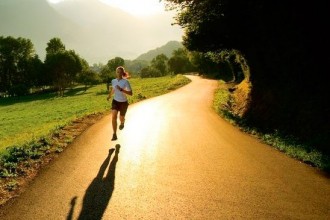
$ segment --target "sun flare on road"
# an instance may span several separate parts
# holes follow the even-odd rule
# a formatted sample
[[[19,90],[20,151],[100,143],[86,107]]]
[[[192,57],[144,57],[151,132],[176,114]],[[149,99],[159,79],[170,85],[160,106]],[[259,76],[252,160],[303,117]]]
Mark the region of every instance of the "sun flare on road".
[[[144,162],[142,156],[148,156],[149,160],[153,162],[156,157],[158,149],[157,146],[159,144],[160,138],[159,140],[160,135],[164,133],[167,127],[168,122],[166,121],[166,117],[162,117],[164,112],[160,110],[162,107],[160,102],[155,101],[153,102],[146,102],[134,105],[128,109],[127,120],[124,130],[120,132],[123,138],[125,136],[125,141],[121,143],[129,149],[129,154],[125,154],[125,160],[130,162],[131,164],[140,165]]]
[[[120,9],[132,15],[140,17],[144,17],[161,13],[164,11],[164,6],[163,2],[159,2],[159,0],[100,0],[100,1],[109,5]]]

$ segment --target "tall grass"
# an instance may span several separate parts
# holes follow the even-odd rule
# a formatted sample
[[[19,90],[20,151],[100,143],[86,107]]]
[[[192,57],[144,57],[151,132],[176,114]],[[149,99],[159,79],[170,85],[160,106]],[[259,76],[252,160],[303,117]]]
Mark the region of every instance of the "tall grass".
[[[110,109],[110,102],[107,102],[106,99],[108,92],[105,85],[100,85],[89,88],[85,92],[84,87],[77,87],[65,93],[65,97],[59,97],[54,94],[48,94],[28,96],[19,98],[0,99],[0,153],[3,153],[8,146],[17,145],[22,145],[35,139],[46,136],[75,119],[89,114],[103,112]],[[134,103],[146,98],[157,96],[168,92],[173,89],[180,87],[190,82],[189,79],[181,75],[169,76],[157,78],[139,79],[141,78],[133,78],[129,80],[133,89],[133,96],[129,98],[129,103]]]

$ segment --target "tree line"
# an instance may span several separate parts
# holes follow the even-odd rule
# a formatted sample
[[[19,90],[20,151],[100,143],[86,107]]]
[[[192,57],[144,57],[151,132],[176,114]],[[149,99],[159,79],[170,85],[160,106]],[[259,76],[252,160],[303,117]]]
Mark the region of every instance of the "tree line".
[[[197,52],[191,52],[184,48],[181,48],[174,51],[171,57],[161,54],[152,59],[151,63],[141,60],[125,60],[119,56],[109,60],[105,65],[101,63],[89,66],[88,62],[73,50],[68,50],[60,38],[51,38],[47,44],[45,61],[42,61],[37,55],[31,40],[19,37],[15,38],[10,36],[6,37],[0,36],[0,97],[21,96],[36,92],[57,91],[60,96],[63,96],[66,89],[72,87],[77,84],[84,84],[86,89],[93,84],[106,83],[108,90],[111,81],[115,76],[115,70],[117,66],[125,66],[126,70],[134,77],[139,77],[143,78],[152,77],[159,77],[171,74],[185,73],[190,72],[203,72],[218,74],[220,65],[221,73],[235,79],[235,73],[238,71],[233,71],[234,65],[228,60],[221,62],[220,61],[214,62],[209,55]]]
[[[19,37],[18,39],[10,36],[6,37],[0,36],[0,97],[17,96],[25,95],[31,93],[32,90],[37,91],[54,90],[58,91],[59,95],[63,95],[65,88],[71,86],[75,83],[91,84],[99,82],[95,72],[90,69],[87,61],[82,58],[73,50],[67,50],[62,42],[59,38],[53,38],[47,43],[46,56],[44,63],[37,55],[31,40]]]
[[[162,54],[157,55],[156,57],[152,59],[150,65],[147,66],[141,69],[139,74],[141,78],[154,77],[158,77],[166,75],[173,74],[196,72],[203,74],[213,75],[215,78],[220,75],[225,78],[229,80],[236,81],[240,81],[244,78],[240,76],[242,76],[243,72],[239,63],[232,59],[235,53],[227,51],[222,53],[222,56],[227,58],[214,59],[211,54],[198,52],[194,51],[190,51],[185,48],[180,48],[173,51],[172,55],[169,59],[166,55]]]

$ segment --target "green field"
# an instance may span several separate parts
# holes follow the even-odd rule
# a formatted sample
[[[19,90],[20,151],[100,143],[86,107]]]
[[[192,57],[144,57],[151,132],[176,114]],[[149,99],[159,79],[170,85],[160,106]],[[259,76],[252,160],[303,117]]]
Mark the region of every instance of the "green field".
[[[55,94],[48,94],[27,96],[18,98],[10,98],[0,99],[0,152],[4,152],[7,147],[15,145],[21,145],[32,140],[51,134],[57,128],[66,124],[75,119],[86,115],[110,110],[110,102],[106,101],[107,93],[106,86],[103,84],[89,88],[86,92],[83,87],[76,87],[66,92],[64,97],[59,97]],[[169,76],[157,78],[142,79],[138,78],[133,78],[129,80],[133,89],[133,96],[129,98],[129,103],[134,103],[143,99],[160,95],[182,86],[190,82],[189,79],[181,75]]]

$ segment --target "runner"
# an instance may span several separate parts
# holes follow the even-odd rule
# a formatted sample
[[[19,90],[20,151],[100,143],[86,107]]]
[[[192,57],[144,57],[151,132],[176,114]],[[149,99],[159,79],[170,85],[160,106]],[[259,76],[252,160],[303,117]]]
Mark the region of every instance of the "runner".
[[[129,74],[125,71],[124,67],[120,66],[116,68],[116,79],[113,79],[111,83],[112,84],[112,88],[107,98],[108,101],[111,97],[113,93],[114,95],[112,102],[112,122],[113,132],[112,141],[118,140],[117,139],[117,120],[118,112],[120,112],[120,114],[119,118],[121,123],[120,124],[119,128],[121,131],[124,127],[125,120],[125,116],[128,106],[128,101],[126,95],[132,95],[132,90],[129,81],[126,79],[129,78]]]

